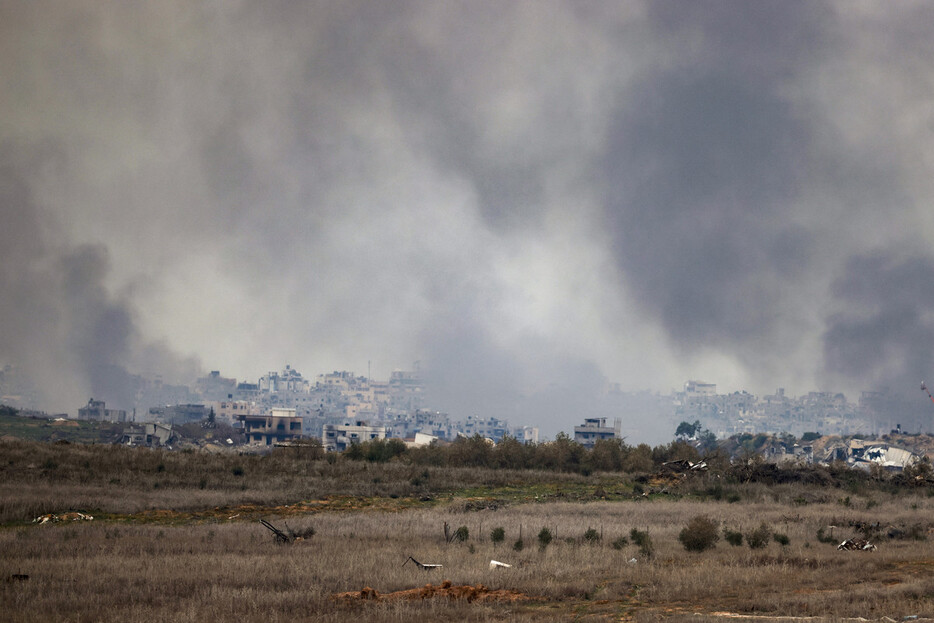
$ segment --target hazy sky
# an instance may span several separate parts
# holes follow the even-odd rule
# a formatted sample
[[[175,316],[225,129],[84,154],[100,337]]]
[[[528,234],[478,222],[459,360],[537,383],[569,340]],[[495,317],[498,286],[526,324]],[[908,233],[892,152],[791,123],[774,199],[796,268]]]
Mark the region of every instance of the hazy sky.
[[[918,382],[934,375],[934,3],[858,1],[370,2],[131,2],[11,0],[0,5],[0,361],[41,372],[48,409],[73,411],[102,388],[113,368],[183,380],[203,369],[250,380],[288,363],[307,375],[345,369],[382,378],[419,360],[441,409],[529,421],[532,407],[544,429],[570,426],[580,417],[568,397],[577,387],[596,392],[608,380],[628,389],[673,390],[690,378],[716,382],[722,391],[842,390],[854,401],[860,389],[889,388],[923,402]]]

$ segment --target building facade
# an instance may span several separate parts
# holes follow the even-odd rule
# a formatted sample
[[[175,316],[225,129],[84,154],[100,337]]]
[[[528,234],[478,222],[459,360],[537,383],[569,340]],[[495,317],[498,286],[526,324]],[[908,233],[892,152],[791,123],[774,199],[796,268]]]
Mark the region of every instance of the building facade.
[[[336,424],[324,424],[322,431],[322,444],[326,452],[341,452],[347,449],[350,445],[376,439],[386,439],[388,429],[384,426],[370,426],[364,421],[357,421],[353,423]]]
[[[274,408],[267,414],[261,415],[241,414],[237,416],[247,444],[270,446],[274,444],[302,438],[302,418],[296,415],[295,409],[289,408]]]
[[[592,448],[598,440],[605,439],[615,439],[620,437],[620,431],[621,421],[617,419],[613,428],[606,425],[606,418],[585,418],[583,426],[574,426],[574,440],[587,448]]]

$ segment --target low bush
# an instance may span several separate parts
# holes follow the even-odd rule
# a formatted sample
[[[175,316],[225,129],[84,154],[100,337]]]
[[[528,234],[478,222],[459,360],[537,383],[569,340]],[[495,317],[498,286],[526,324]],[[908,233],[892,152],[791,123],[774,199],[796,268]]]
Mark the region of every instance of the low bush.
[[[700,552],[713,548],[720,537],[717,523],[706,515],[696,515],[679,534],[678,539],[687,551]]]
[[[650,558],[654,556],[654,545],[648,531],[641,531],[633,527],[630,532],[630,538],[634,544],[638,546],[641,555],[646,558]]]
[[[457,542],[466,542],[469,538],[469,529],[465,526],[461,526],[455,530],[453,534],[452,541]]]
[[[816,536],[817,540],[822,543],[833,544],[837,544],[837,539],[834,538],[832,534],[828,535],[825,534],[825,529],[823,526],[818,529]]]
[[[630,543],[625,536],[621,536],[613,541],[611,544],[614,550],[621,550]]]
[[[752,549],[758,549],[766,547],[772,534],[768,524],[762,522],[759,527],[747,533],[745,537],[748,546]]]
[[[724,538],[731,546],[741,546],[743,542],[743,534],[738,531],[734,531],[727,528],[724,528],[723,532]]]
[[[553,536],[551,532],[547,527],[543,527],[539,532],[537,537],[540,549],[543,550],[552,542]]]

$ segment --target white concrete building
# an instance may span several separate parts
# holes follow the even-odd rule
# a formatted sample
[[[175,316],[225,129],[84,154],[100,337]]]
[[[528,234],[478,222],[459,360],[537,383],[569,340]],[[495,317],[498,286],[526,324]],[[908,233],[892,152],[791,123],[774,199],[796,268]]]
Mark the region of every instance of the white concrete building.
[[[324,424],[322,431],[322,444],[326,452],[341,452],[347,449],[350,445],[376,439],[385,439],[387,431],[386,426],[370,426],[364,421],[356,421],[352,424],[346,423],[337,425],[331,424]]]

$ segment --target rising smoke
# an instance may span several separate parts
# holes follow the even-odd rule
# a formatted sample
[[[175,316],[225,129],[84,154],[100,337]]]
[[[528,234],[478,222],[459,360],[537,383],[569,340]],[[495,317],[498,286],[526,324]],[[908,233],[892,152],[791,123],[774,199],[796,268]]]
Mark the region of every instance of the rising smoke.
[[[594,409],[606,381],[667,392],[692,377],[717,382],[723,390],[847,391],[887,387],[910,402],[930,368],[927,282],[931,264],[930,110],[933,9],[925,4],[703,1],[479,3],[363,2],[110,5],[35,1],[0,6],[0,208],[2,212],[0,360],[44,376],[47,408],[72,411],[93,394],[121,404],[132,374],[155,374],[182,381],[198,372],[197,358],[247,380],[288,362],[308,375],[337,368],[363,372],[372,360],[376,378],[420,359],[438,409],[538,423],[550,435]]]

